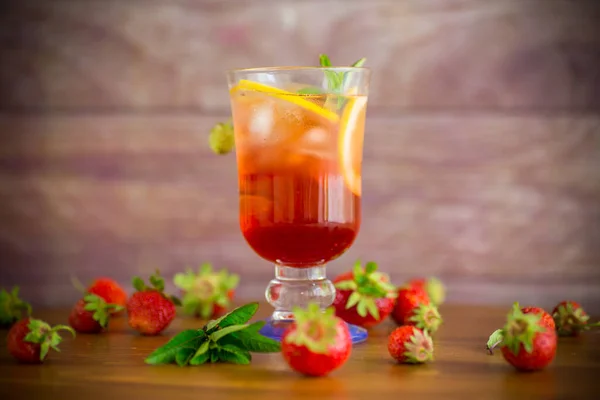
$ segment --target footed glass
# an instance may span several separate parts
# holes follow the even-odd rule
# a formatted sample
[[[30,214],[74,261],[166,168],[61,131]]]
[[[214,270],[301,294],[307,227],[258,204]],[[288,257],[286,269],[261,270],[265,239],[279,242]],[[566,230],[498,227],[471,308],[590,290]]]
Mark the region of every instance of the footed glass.
[[[239,187],[239,214],[241,231],[246,241],[257,254],[275,266],[275,276],[266,288],[266,298],[275,310],[261,333],[275,339],[280,339],[282,332],[294,318],[293,306],[305,307],[311,302],[317,302],[324,310],[334,302],[336,288],[326,275],[326,264],[342,255],[353,243],[359,230],[361,219],[361,173],[364,131],[370,70],[364,68],[344,67],[277,67],[235,70],[228,72],[228,79],[235,137]],[[368,338],[365,329],[349,326],[355,344]]]

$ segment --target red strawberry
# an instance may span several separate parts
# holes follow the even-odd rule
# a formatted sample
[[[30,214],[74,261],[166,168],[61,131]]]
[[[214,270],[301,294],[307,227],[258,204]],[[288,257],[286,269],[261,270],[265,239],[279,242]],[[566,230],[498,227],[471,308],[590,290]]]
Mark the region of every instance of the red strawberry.
[[[552,310],[552,315],[559,336],[578,336],[581,331],[588,330],[593,327],[600,326],[600,323],[589,324],[589,316],[577,302],[573,301],[562,301]]]
[[[540,323],[545,326],[549,329],[554,330],[556,329],[554,320],[550,314],[543,309],[539,307],[531,306],[521,307],[521,311],[525,314],[535,314],[540,316]]]
[[[164,293],[164,281],[158,273],[149,278],[152,287],[146,286],[143,280],[138,277],[134,277],[132,282],[134,287],[137,291],[128,299],[127,306],[128,322],[131,327],[144,335],[157,335],[167,328],[173,320],[176,314],[175,305],[180,305],[180,300],[173,296],[169,296]]]
[[[282,337],[282,355],[291,368],[300,373],[310,376],[324,376],[342,366],[348,359],[351,353],[352,343],[347,324],[342,320],[334,315],[334,308],[329,308],[323,312],[317,304],[311,303],[306,310],[294,309],[294,315],[295,321],[287,328]]]
[[[115,281],[111,278],[101,277],[93,281],[85,292],[97,295],[105,300],[108,304],[114,304],[125,307],[127,303],[127,295],[123,288]],[[111,314],[116,314],[120,311],[112,310]]]
[[[45,322],[38,319],[33,319],[28,317],[19,321],[12,326],[8,333],[7,340],[7,347],[10,354],[21,363],[42,363],[46,358],[50,349],[59,351],[58,346],[62,340],[57,331],[64,330],[70,331],[74,337],[75,333],[72,328],[62,325],[51,326]]]
[[[413,326],[406,325],[397,328],[388,336],[388,350],[390,355],[397,361],[401,363],[406,363],[413,364],[424,363],[433,360],[433,351],[434,349],[432,340],[427,331],[423,331]]]
[[[446,295],[446,290],[444,285],[438,278],[434,277],[428,278],[416,278],[409,281],[406,286],[413,288],[418,289],[425,291],[431,302],[431,303],[437,307],[444,303]]]
[[[205,319],[211,319],[223,315],[227,310],[235,294],[235,290],[239,282],[239,275],[231,274],[224,269],[218,272],[213,271],[212,266],[207,263],[201,266],[197,274],[189,269],[185,274],[181,273],[175,275],[174,280],[174,284],[182,290],[183,294],[182,303],[184,313],[189,314]]]
[[[432,333],[436,331],[442,322],[441,317],[437,308],[431,304],[428,296],[423,290],[418,287],[412,286],[403,286],[398,291],[395,305],[391,315],[393,320],[399,325],[414,325],[422,329],[426,329]]]
[[[334,279],[336,294],[333,304],[337,316],[349,323],[367,328],[372,327],[382,322],[391,312],[394,306],[395,288],[389,281],[388,275],[377,271],[377,264],[373,262],[368,262],[363,270],[359,260],[355,265],[353,272],[347,272]]]
[[[79,300],[73,308],[69,317],[69,323],[72,328],[81,333],[99,333],[108,326],[108,322],[111,312],[122,310],[124,307],[114,304],[109,304],[102,298],[94,294],[87,294],[84,298]]]
[[[531,314],[536,315],[540,317],[540,324],[546,327],[550,330],[555,330],[555,324],[553,319],[551,315],[547,313],[544,309],[534,306],[528,306],[520,308],[520,311],[524,314]],[[491,335],[488,341],[487,345],[487,349],[489,354],[493,354],[494,348],[501,344],[503,340],[503,329],[498,329]],[[519,307],[518,302],[513,306]]]
[[[5,328],[9,327],[14,323],[22,318],[24,312],[28,317],[31,313],[31,306],[19,298],[19,287],[15,286],[10,292],[4,289],[0,290],[0,328]]]
[[[549,328],[543,321],[543,316],[537,313],[531,313],[527,314],[522,311],[516,302],[507,318],[506,324],[501,331],[502,337],[501,351],[505,360],[515,367],[517,370],[526,371],[531,371],[543,369],[551,363],[555,357],[557,344],[557,335],[555,330]]]

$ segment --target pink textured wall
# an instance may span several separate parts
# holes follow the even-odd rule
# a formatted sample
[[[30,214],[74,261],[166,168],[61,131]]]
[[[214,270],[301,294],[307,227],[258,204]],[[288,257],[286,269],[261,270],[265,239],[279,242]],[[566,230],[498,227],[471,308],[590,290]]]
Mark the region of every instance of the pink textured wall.
[[[242,274],[241,296],[260,298],[273,270],[249,249],[238,230],[235,158],[231,155],[217,158],[207,147],[208,129],[230,113],[224,72],[227,68],[275,65],[315,65],[319,53],[327,53],[338,64],[347,64],[364,55],[373,71],[364,157],[364,225],[353,248],[329,266],[333,274],[348,268],[356,258],[376,261],[398,281],[420,274],[437,274],[448,284],[450,301],[480,303],[538,302],[548,306],[565,296],[579,300],[600,311],[600,8],[592,1],[533,0],[525,1],[438,0],[221,1],[24,1],[5,4],[0,15],[0,282],[4,285],[21,284],[24,296],[38,303],[67,304],[77,296],[68,279],[73,273],[83,280],[107,273],[127,284],[132,274],[150,272],[159,266],[167,278],[185,267],[207,261]]]

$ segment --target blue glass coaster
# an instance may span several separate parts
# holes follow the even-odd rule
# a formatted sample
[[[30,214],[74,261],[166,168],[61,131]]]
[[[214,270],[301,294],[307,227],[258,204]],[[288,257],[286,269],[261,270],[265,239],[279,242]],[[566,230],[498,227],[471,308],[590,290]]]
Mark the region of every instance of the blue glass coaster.
[[[290,322],[272,321],[271,317],[265,320],[266,323],[260,332],[262,335],[281,342],[281,338],[285,330],[289,325]],[[361,327],[355,325],[347,324],[353,344],[361,343],[367,340],[368,336],[367,330]]]

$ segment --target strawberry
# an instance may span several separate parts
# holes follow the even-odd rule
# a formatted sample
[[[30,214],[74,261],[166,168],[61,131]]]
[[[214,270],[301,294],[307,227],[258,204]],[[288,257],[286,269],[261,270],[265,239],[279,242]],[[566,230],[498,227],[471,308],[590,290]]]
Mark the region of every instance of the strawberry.
[[[184,313],[189,314],[205,319],[211,319],[223,315],[228,309],[235,294],[235,290],[239,282],[239,276],[234,274],[230,274],[227,270],[223,269],[218,272],[213,271],[211,264],[205,263],[199,269],[195,274],[190,268],[185,273],[179,273],[174,276],[174,284],[181,289],[183,293],[182,304]]]
[[[158,272],[149,278],[152,287],[148,287],[140,277],[134,277],[132,281],[134,288],[137,290],[129,299],[126,306],[128,317],[128,322],[131,327],[144,335],[157,335],[167,328],[173,320],[176,314],[175,305],[181,305],[180,300],[173,296],[169,296],[164,293],[164,282]]]
[[[574,301],[562,301],[552,310],[552,316],[559,336],[570,336],[575,337],[579,335],[581,331],[588,330],[593,327],[600,326],[600,323],[589,324],[589,316],[583,309],[580,304]]]
[[[554,320],[550,314],[543,309],[539,307],[531,306],[521,307],[521,311],[525,314],[534,314],[539,315],[541,319],[540,322],[542,325],[547,327],[548,329],[555,330],[555,324]]]
[[[281,343],[282,355],[291,368],[302,374],[310,376],[324,376],[342,366],[348,359],[351,353],[352,343],[347,324],[340,318],[335,316],[333,308],[329,308],[323,312],[317,304],[311,303],[306,310],[295,308],[293,312],[295,320],[283,333]]]
[[[94,294],[88,294],[78,301],[73,308],[69,316],[69,323],[72,328],[81,333],[98,333],[107,328],[110,315],[111,312],[123,310],[124,307],[114,304],[109,304],[102,298]]]
[[[353,271],[344,273],[333,280],[336,290],[336,295],[333,304],[337,316],[349,323],[367,328],[372,327],[382,322],[391,312],[394,306],[395,288],[390,282],[388,275],[377,271],[377,264],[369,261],[363,269],[359,260],[354,267]]]
[[[89,286],[86,291],[88,293],[94,294],[104,299],[106,303],[119,305],[120,306],[125,307],[127,303],[127,295],[123,288],[115,281],[113,279],[105,277],[101,277],[94,280]],[[119,313],[119,310],[113,309],[110,313],[115,314]]]
[[[501,331],[501,351],[505,360],[518,370],[523,371],[531,371],[543,369],[551,363],[555,357],[557,344],[557,335],[555,330],[549,328],[543,320],[543,316],[538,313],[524,313],[516,302],[508,315],[506,323],[504,327]],[[490,336],[490,340],[494,339]]]
[[[31,313],[31,306],[19,298],[19,287],[15,286],[10,292],[5,289],[0,290],[0,328],[5,328],[9,327],[14,323],[22,318],[24,312],[28,317]]]
[[[446,295],[446,290],[444,285],[438,278],[434,277],[428,278],[417,278],[410,280],[406,286],[425,291],[431,302],[434,306],[438,307],[444,303]]]
[[[523,314],[532,314],[536,315],[540,317],[540,324],[550,330],[555,330],[555,323],[551,315],[547,313],[544,309],[536,306],[527,306],[525,307],[521,307],[520,310]],[[501,344],[503,340],[503,329],[498,329],[491,335],[487,345],[487,349],[489,354],[493,354],[494,348]],[[516,307],[519,307],[518,303],[515,303]]]
[[[7,347],[10,354],[18,361],[24,363],[42,363],[46,358],[50,349],[59,351],[58,346],[62,340],[57,331],[64,330],[70,331],[74,337],[75,333],[71,327],[60,325],[52,327],[44,321],[27,317],[15,323],[9,331],[7,338]]]
[[[397,328],[388,336],[388,351],[392,358],[401,363],[415,364],[427,362],[433,360],[433,342],[427,331],[424,331],[414,326],[406,325]]]
[[[430,333],[434,333],[442,323],[442,319],[437,307],[430,303],[429,297],[421,288],[409,285],[405,285],[398,290],[396,302],[391,315],[393,320],[399,325],[412,325],[422,329],[426,330]]]

